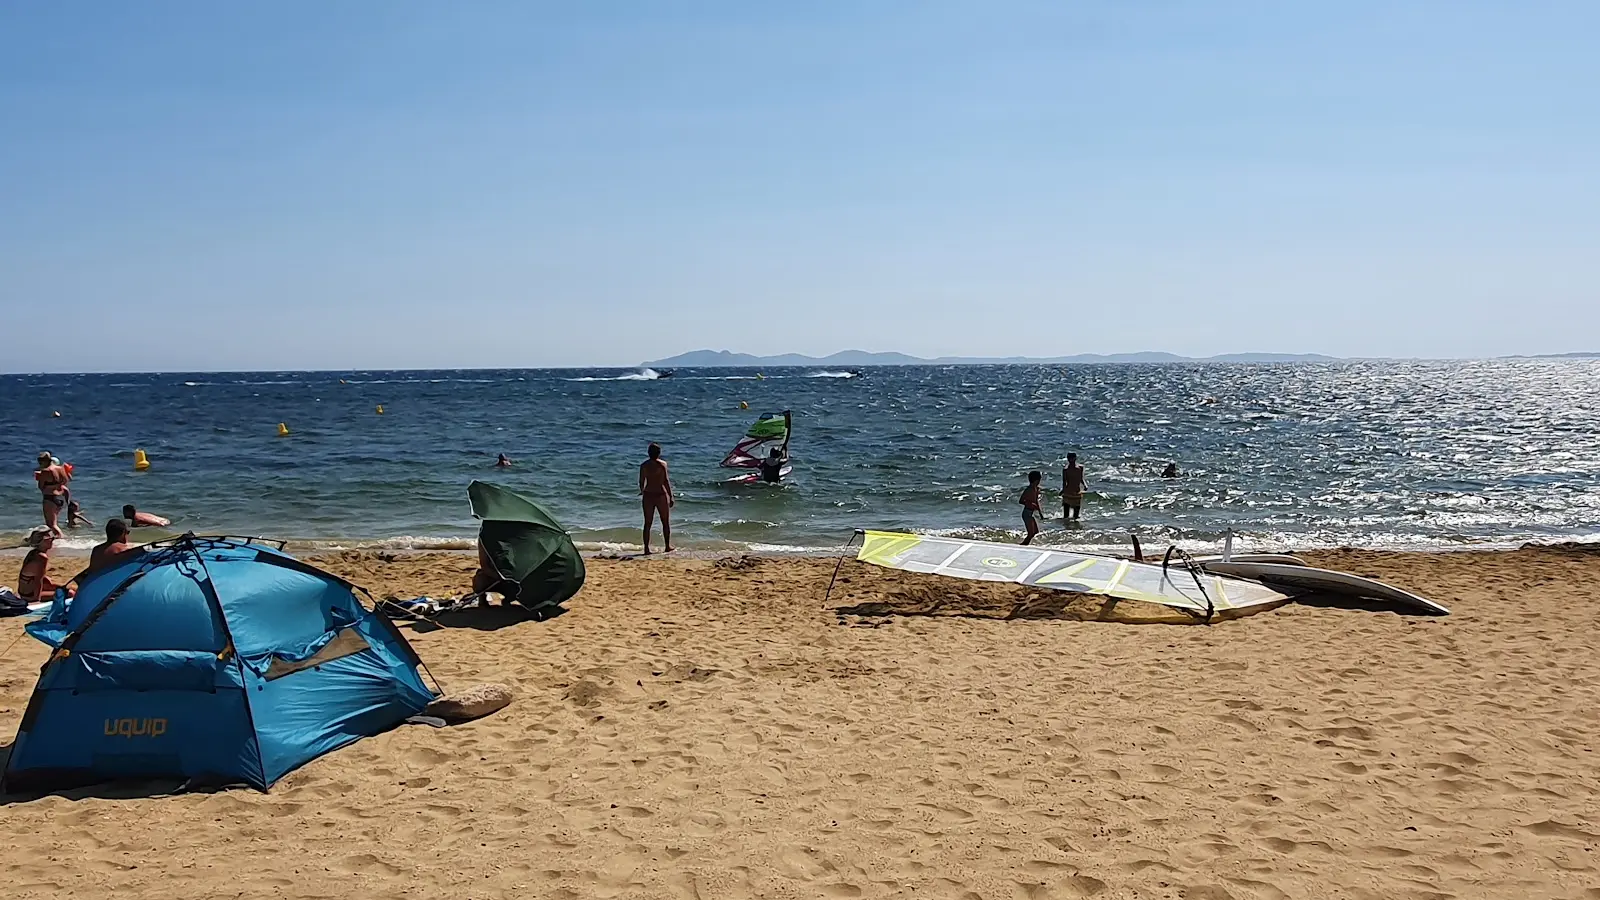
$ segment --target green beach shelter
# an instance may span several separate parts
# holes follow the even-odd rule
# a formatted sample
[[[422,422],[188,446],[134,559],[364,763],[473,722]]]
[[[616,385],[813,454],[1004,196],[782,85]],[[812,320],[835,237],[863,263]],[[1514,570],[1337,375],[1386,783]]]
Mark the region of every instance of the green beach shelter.
[[[560,604],[577,594],[583,585],[586,574],[584,562],[565,529],[540,504],[500,486],[475,480],[468,485],[472,514],[481,521],[479,539],[490,562],[503,581],[490,589],[535,611]]]

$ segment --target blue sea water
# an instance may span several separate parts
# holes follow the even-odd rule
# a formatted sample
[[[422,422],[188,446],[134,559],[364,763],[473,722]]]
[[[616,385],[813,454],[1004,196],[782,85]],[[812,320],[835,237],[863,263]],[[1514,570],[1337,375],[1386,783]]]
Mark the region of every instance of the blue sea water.
[[[474,532],[464,488],[473,477],[498,481],[541,500],[589,548],[638,545],[636,469],[648,440],[662,443],[677,487],[676,538],[688,548],[837,548],[857,527],[900,528],[996,539],[1021,535],[1018,495],[1031,468],[1045,471],[1047,513],[1056,510],[1062,459],[1074,450],[1086,466],[1090,490],[1080,527],[1067,529],[1051,515],[1046,544],[1121,548],[1136,530],[1147,544],[1211,545],[1232,528],[1249,547],[1465,547],[1588,538],[1600,516],[1600,361],[1507,360],[1475,362],[1366,362],[1278,365],[1203,364],[866,368],[858,377],[815,369],[681,370],[671,379],[628,370],[508,370],[0,376],[0,457],[11,474],[0,479],[0,543],[13,544],[41,518],[31,467],[42,448],[75,465],[74,495],[97,522],[131,502],[199,532],[273,536],[315,546],[467,547]],[[728,485],[717,462],[758,413],[793,409],[795,474],[786,486]],[[132,471],[134,448],[149,452],[150,471]],[[85,529],[66,545],[89,547],[96,534]],[[492,468],[500,451],[518,461],[509,471]],[[1158,477],[1169,460],[1181,466],[1182,478]]]

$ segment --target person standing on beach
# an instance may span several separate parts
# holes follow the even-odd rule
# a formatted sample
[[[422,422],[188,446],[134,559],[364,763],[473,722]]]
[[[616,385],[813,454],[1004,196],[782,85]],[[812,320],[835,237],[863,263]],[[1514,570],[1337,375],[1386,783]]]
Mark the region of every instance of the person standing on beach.
[[[1076,453],[1069,453],[1062,475],[1063,522],[1079,520],[1081,513],[1081,506],[1086,484],[1084,470],[1078,463]]]
[[[1038,517],[1041,511],[1041,488],[1042,474],[1036,470],[1028,473],[1028,485],[1022,493],[1019,501],[1023,508],[1022,514],[1026,530],[1026,536],[1022,542],[1024,546],[1029,545],[1039,532]]]
[[[63,465],[54,459],[50,452],[44,451],[39,454],[35,478],[42,495],[44,523],[54,536],[58,537],[64,535],[59,523],[59,518],[67,508],[70,498],[68,487],[71,475]]]
[[[661,447],[652,441],[647,448],[648,459],[639,466],[639,489],[642,499],[644,521],[643,532],[643,553],[651,554],[650,543],[651,532],[654,516],[660,515],[665,552],[673,552],[670,524],[670,510],[675,502],[666,461],[661,458]]]

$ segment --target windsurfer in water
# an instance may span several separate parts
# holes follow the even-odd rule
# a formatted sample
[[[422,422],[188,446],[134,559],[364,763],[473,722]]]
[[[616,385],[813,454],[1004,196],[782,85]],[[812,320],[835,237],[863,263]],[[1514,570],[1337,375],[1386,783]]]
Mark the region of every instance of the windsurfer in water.
[[[1077,461],[1076,453],[1068,453],[1067,463],[1062,472],[1063,522],[1080,520],[1081,506],[1086,484],[1084,469]]]
[[[1036,470],[1028,473],[1028,485],[1021,494],[1019,501],[1023,508],[1022,514],[1026,529],[1026,536],[1022,542],[1024,546],[1029,545],[1039,532],[1038,517],[1041,511],[1041,489],[1042,473]]]
[[[792,428],[792,414],[787,409],[784,413],[785,435],[781,447],[771,449],[767,457],[760,462],[758,466],[761,480],[766,483],[781,483],[784,467],[789,464],[789,445]]]
[[[641,495],[644,519],[643,534],[643,553],[651,554],[650,541],[653,520],[658,513],[661,521],[663,541],[666,552],[673,552],[671,541],[670,510],[675,501],[666,461],[661,458],[661,447],[652,441],[647,448],[647,460],[639,466],[639,490]]]

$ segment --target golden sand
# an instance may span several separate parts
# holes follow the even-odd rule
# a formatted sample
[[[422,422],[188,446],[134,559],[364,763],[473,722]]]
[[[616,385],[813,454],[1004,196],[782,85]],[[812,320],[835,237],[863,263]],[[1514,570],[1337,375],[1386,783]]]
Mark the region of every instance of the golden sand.
[[[1600,552],[1550,549],[1468,554],[1316,553],[1314,562],[1391,581],[1451,606],[1447,619],[1294,604],[1211,627],[1107,624],[1023,596],[849,565],[829,607],[821,602],[831,560],[593,560],[587,587],[556,620],[510,624],[495,609],[450,627],[405,630],[445,685],[505,682],[518,699],[492,717],[445,729],[408,726],[330,754],[285,777],[273,790],[145,797],[123,786],[5,805],[7,897],[572,898],[1252,898],[1600,897]],[[469,556],[344,554],[318,562],[380,594],[460,593],[473,563]],[[26,639],[0,660],[0,732],[10,741],[45,651]],[[0,645],[22,626],[0,621]]]

